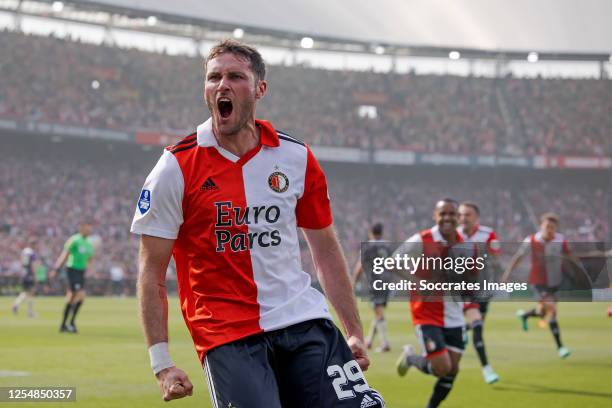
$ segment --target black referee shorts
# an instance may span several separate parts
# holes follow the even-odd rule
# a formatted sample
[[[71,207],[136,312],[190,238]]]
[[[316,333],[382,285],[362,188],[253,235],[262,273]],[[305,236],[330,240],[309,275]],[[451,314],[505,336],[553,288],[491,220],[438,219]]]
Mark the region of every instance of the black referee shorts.
[[[297,324],[284,329],[263,333],[217,347],[206,354],[204,367],[214,408],[228,407],[247,408],[359,408],[363,407],[376,408],[384,407],[384,402],[379,394],[370,388],[342,335],[332,322],[325,319],[318,319]]]
[[[67,267],[66,270],[68,281],[69,287],[72,292],[75,292],[79,290],[83,290],[85,286],[85,271]]]

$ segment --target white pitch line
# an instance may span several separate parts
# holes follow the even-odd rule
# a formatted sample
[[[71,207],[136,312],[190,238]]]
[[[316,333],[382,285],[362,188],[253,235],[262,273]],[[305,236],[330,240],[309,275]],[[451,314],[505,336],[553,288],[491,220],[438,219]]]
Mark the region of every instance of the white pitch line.
[[[0,377],[24,377],[32,375],[29,372],[17,371],[0,370]]]

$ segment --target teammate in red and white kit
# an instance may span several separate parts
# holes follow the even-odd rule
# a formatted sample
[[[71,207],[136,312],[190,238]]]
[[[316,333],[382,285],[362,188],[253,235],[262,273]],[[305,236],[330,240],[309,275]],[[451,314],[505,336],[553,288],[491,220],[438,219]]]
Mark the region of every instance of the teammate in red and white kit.
[[[463,336],[465,323],[463,313],[463,302],[445,298],[438,300],[423,300],[417,295],[411,294],[410,304],[412,315],[412,319],[423,355],[417,355],[412,345],[406,345],[397,362],[398,375],[403,376],[412,365],[424,373],[438,377],[427,407],[432,408],[437,407],[449,394],[459,370],[459,364],[464,348]],[[433,215],[436,225],[430,229],[424,230],[410,237],[394,254],[401,255],[406,254],[412,257],[448,257],[450,248],[464,241],[456,230],[458,222],[458,203],[451,199],[443,199],[436,204]],[[414,275],[425,277],[429,271],[419,270]]]
[[[499,261],[497,258],[500,251],[500,244],[495,233],[492,228],[480,225],[480,210],[476,203],[466,201],[461,203],[459,207],[459,222],[460,226],[457,230],[465,242],[471,242],[485,246],[482,251],[486,251],[487,257],[487,267],[499,269]],[[483,329],[485,317],[488,310],[489,299],[484,300],[476,300],[472,302],[466,302],[464,306],[464,313],[467,321],[466,328],[472,330],[473,336],[473,344],[479,358],[482,368],[483,378],[487,384],[492,384],[499,381],[499,376],[489,364],[484,342]]]
[[[153,369],[166,401],[192,395],[192,385],[185,373],[174,365],[169,359],[165,275],[171,255],[175,258],[181,309],[206,374],[213,406],[250,408],[311,407],[383,407],[381,396],[369,387],[362,372],[369,364],[363,340],[363,332],[349,278],[346,262],[333,227],[325,176],[308,146],[274,128],[269,122],[255,119],[256,104],[266,93],[265,65],[257,49],[232,40],[226,40],[213,47],[205,62],[205,99],[212,117],[197,128],[197,132],[166,150],[145,182],[132,223],[132,231],[141,235],[139,285],[141,315]],[[310,275],[302,270],[297,227],[304,232],[311,251],[319,279],[346,332],[347,341],[332,323],[325,296],[311,286]]]
[[[537,295],[538,301],[537,307],[529,311],[518,310],[517,315],[524,331],[528,331],[528,319],[531,317],[548,318],[549,326],[558,349],[558,353],[561,358],[567,358],[570,354],[570,350],[562,345],[557,318],[557,302],[556,293],[563,279],[562,264],[564,257],[578,264],[578,260],[572,257],[568,242],[563,235],[558,232],[559,218],[555,213],[546,213],[541,216],[539,231],[526,237],[517,252],[513,257],[501,280],[503,282],[507,282],[511,274],[525,257],[530,256],[530,262],[529,283],[532,284]]]

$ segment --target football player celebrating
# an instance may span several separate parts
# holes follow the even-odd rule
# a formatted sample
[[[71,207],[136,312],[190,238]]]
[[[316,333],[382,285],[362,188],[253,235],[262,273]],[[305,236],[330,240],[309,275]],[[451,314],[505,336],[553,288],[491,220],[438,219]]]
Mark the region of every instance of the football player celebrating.
[[[459,226],[458,231],[465,242],[472,242],[484,246],[483,250],[486,251],[488,267],[492,268],[499,269],[499,264],[498,255],[500,251],[500,244],[495,233],[492,228],[480,224],[480,210],[476,203],[470,202],[462,202],[459,207]],[[467,322],[466,329],[472,330],[473,338],[473,344],[481,364],[484,381],[488,384],[492,384],[499,381],[499,376],[489,364],[483,335],[484,323],[489,304],[489,300],[476,300],[473,302],[467,302],[464,306],[464,312]]]

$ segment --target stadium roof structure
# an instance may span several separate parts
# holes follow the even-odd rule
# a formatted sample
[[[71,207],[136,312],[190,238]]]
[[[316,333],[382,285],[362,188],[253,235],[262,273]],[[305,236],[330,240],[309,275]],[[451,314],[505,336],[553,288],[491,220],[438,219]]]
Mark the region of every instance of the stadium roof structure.
[[[310,49],[346,52],[360,52],[407,56],[448,57],[451,51],[459,51],[462,58],[526,59],[530,53],[537,52],[539,60],[612,61],[612,27],[608,20],[612,13],[612,1],[606,0],[381,0],[236,0],[229,2],[217,2],[197,0],[64,0],[74,10],[116,14],[143,21],[142,27],[130,25],[130,29],[187,36],[203,40],[215,40],[232,35],[237,28],[245,40],[258,44],[290,48],[300,48],[302,39],[307,36],[313,40]],[[54,17],[72,19],[68,14],[56,13]],[[47,0],[33,0],[43,3],[60,3]],[[107,23],[116,27],[119,18]]]

